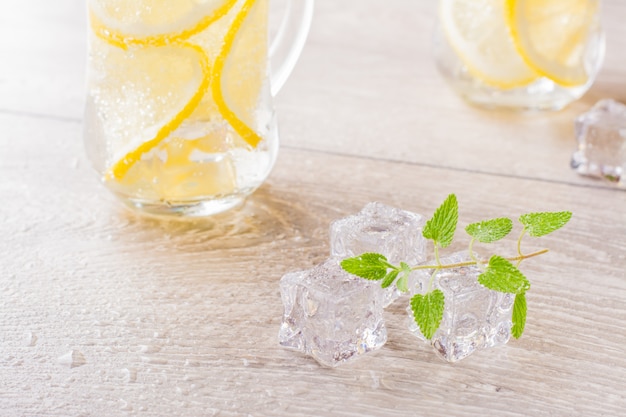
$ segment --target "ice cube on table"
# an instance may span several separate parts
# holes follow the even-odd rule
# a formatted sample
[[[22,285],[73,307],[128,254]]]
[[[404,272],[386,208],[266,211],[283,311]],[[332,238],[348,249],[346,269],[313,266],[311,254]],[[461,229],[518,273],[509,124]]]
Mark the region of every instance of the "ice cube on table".
[[[414,319],[411,307],[407,309],[409,316],[409,330],[420,339],[431,344],[439,356],[450,362],[455,362],[465,358],[477,350],[506,344],[510,338],[512,321],[512,309],[515,294],[502,293],[487,289],[477,282],[478,276],[482,271],[479,267],[473,265],[440,270],[435,277],[432,289],[439,289],[444,293],[445,301],[444,314],[439,328],[430,341],[425,339]],[[464,262],[471,260],[468,252],[458,252],[440,260],[443,265]],[[418,292],[422,293],[426,291],[433,270],[419,270],[414,273],[423,290]]]
[[[422,215],[388,206],[378,202],[370,202],[359,213],[331,222],[330,233],[331,256],[344,258],[357,256],[369,252],[381,253],[394,265],[405,262],[412,266],[425,260],[427,241],[422,235],[424,220]],[[395,285],[385,289],[379,288],[385,307],[400,296]]]
[[[339,265],[339,259],[331,259],[311,269],[287,274],[282,277],[280,283],[281,296],[284,307],[283,319],[279,333],[279,342],[283,346],[295,349],[311,356],[323,365],[334,367],[382,347],[387,339],[387,333],[383,318],[383,308],[380,298],[376,296],[379,283],[365,280],[346,273]]]
[[[620,187],[626,188],[626,106],[613,100],[606,99],[598,102],[587,112],[579,116],[575,122],[575,133],[578,144],[578,149],[572,156],[571,165],[578,173],[589,176],[606,179],[615,183]]]

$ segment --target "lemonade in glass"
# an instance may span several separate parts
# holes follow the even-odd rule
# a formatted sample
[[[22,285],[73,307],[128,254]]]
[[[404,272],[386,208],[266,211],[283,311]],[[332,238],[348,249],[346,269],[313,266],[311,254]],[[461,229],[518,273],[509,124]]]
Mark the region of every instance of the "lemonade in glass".
[[[434,42],[434,54],[437,67],[451,86],[462,96],[472,103],[487,107],[502,107],[518,109],[559,109],[583,95],[592,84],[600,68],[604,54],[604,36],[599,23],[600,0],[439,0],[439,17]]]
[[[272,88],[268,65],[268,0],[87,0],[90,24],[87,98],[84,129],[87,153],[106,186],[130,206],[155,214],[203,216],[221,212],[238,204],[265,180],[276,158],[278,143],[276,120],[272,104]],[[305,38],[310,20],[310,8],[298,30]],[[283,65],[292,66],[300,50],[290,55],[291,62]],[[303,42],[292,47],[301,49]]]

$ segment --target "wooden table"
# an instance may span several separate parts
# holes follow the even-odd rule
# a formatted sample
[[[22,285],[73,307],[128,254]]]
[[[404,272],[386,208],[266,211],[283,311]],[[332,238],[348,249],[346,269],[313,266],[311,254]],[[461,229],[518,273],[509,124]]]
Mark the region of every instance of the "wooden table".
[[[467,105],[446,87],[434,68],[429,51],[435,4],[425,0],[318,0],[310,40],[294,74],[276,101],[283,136],[279,159],[269,179],[241,210],[198,223],[146,219],[124,209],[98,182],[85,157],[81,138],[86,27],[82,0],[3,2],[0,12],[0,416],[375,416],[611,416],[624,415],[626,396],[626,193],[605,183],[578,176],[568,166],[575,144],[572,119],[603,97],[626,100],[626,4],[619,0],[605,0],[603,14],[608,41],[605,65],[593,88],[579,101],[560,112],[531,114],[482,111]],[[528,295],[529,315],[525,336],[500,348],[482,351],[453,366],[442,361],[406,330],[404,306],[396,305],[385,312],[390,338],[382,350],[345,366],[328,370],[302,354],[281,348],[276,340],[282,313],[278,282],[285,272],[311,267],[328,256],[328,222],[358,210],[372,200],[429,215],[449,192],[458,194],[462,225],[485,218],[548,210],[572,210],[575,216],[566,228],[539,241],[528,240],[528,248],[551,247],[550,254],[523,264],[534,286]]]

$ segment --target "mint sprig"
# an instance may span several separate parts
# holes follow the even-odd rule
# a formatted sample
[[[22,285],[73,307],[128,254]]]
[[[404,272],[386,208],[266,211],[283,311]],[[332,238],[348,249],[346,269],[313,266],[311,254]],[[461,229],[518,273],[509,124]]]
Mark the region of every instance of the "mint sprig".
[[[400,262],[400,269],[402,274],[396,283],[396,286],[400,292],[405,293],[409,292],[408,283],[408,278],[412,270],[411,269],[410,265],[404,262]]]
[[[382,282],[381,285],[382,288],[387,288],[393,284],[393,283],[396,279],[400,271],[396,270],[392,270],[384,277]]]
[[[493,255],[490,259],[486,270],[478,276],[478,282],[485,287],[498,292],[518,294],[526,291],[530,288],[530,284],[526,277],[508,260],[498,255]]]
[[[458,204],[456,196],[454,194],[450,194],[444,201],[441,206],[437,208],[432,218],[427,221],[423,229],[422,233],[425,238],[433,240],[437,247],[444,248],[450,245],[453,240],[458,221]]]
[[[507,218],[498,218],[474,223],[469,225],[465,228],[466,232],[474,239],[482,243],[491,243],[500,240],[509,234],[513,227],[513,223],[511,219]]]
[[[525,326],[527,315],[527,305],[526,301],[525,292],[521,292],[523,293],[516,294],[514,303],[513,307],[512,318],[512,324],[511,333],[514,338],[519,339],[523,333]]]
[[[557,230],[564,226],[572,218],[572,213],[568,211],[562,211],[560,212],[546,212],[530,213],[520,216],[519,221],[523,224],[526,231],[531,237],[539,237],[544,236]]]
[[[432,338],[438,329],[444,313],[445,301],[444,293],[441,290],[437,289],[425,294],[416,294],[411,299],[411,306],[414,316],[415,321],[424,337],[428,339]]]
[[[527,313],[526,293],[530,288],[530,282],[519,269],[520,263],[527,259],[546,253],[546,249],[523,255],[521,248],[521,240],[526,233],[533,237],[540,237],[556,231],[568,223],[572,216],[570,211],[527,213],[518,218],[523,227],[517,242],[517,256],[507,258],[497,254],[492,255],[486,264],[475,257],[472,248],[473,242],[488,243],[499,241],[510,233],[513,227],[512,220],[504,217],[481,221],[468,225],[465,229],[472,239],[469,244],[469,250],[471,261],[442,265],[439,258],[439,250],[448,247],[453,241],[458,221],[458,203],[455,194],[450,194],[425,224],[421,235],[433,241],[436,264],[409,266],[405,261],[396,266],[389,264],[385,255],[374,253],[366,253],[360,256],[343,260],[341,266],[348,272],[366,279],[375,280],[382,280],[382,286],[386,288],[394,284],[402,292],[408,292],[408,277],[413,270],[432,270],[431,280],[425,294],[417,294],[412,297],[410,303],[414,319],[425,338],[431,339],[439,328],[445,308],[445,294],[439,289],[432,289],[439,270],[477,265],[485,270],[476,278],[480,284],[489,289],[504,293],[516,294],[513,307],[511,335],[516,338],[520,338],[525,328]]]
[[[347,258],[341,261],[341,267],[348,272],[359,277],[370,280],[381,280],[387,276],[387,270],[394,267],[388,263],[387,259],[384,255],[376,253],[365,253],[353,258]]]

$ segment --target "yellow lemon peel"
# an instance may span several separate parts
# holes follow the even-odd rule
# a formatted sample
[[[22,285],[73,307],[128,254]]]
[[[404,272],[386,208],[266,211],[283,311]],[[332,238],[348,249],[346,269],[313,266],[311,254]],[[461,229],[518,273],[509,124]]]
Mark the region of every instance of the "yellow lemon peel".
[[[208,15],[203,18],[196,24],[193,27],[177,32],[141,37],[137,37],[110,29],[92,12],[90,12],[90,18],[91,28],[97,36],[110,44],[123,49],[127,49],[130,45],[139,46],[156,46],[154,47],[169,45],[188,38],[203,31],[213,23],[226,15],[232,8],[236,4],[238,0],[228,0]]]
[[[211,74],[208,57],[202,48],[196,45],[188,43],[182,43],[179,47],[189,48],[195,51],[199,58],[199,64],[203,74],[201,83],[194,94],[181,111],[158,131],[155,137],[143,143],[114,164],[106,174],[106,179],[122,179],[128,171],[141,157],[145,153],[150,151],[171,134],[193,112],[201,101],[209,86]]]
[[[500,89],[510,89],[525,86],[537,79],[539,75],[529,67],[524,62],[517,52],[509,36],[509,31],[504,17],[503,0],[440,0],[439,12],[443,33],[450,46],[472,76],[486,85]]]
[[[573,87],[583,85],[588,81],[589,75],[586,71],[584,63],[584,49],[598,12],[598,0],[537,0],[533,1],[505,0],[505,16],[515,48],[526,64],[537,73],[564,87]]]
[[[232,110],[227,105],[224,99],[221,84],[221,77],[226,60],[231,50],[237,34],[239,30],[250,10],[256,0],[247,0],[226,34],[223,47],[215,61],[212,72],[212,92],[214,100],[221,114],[241,137],[244,140],[253,147],[256,147],[262,138],[248,126],[238,118]]]

